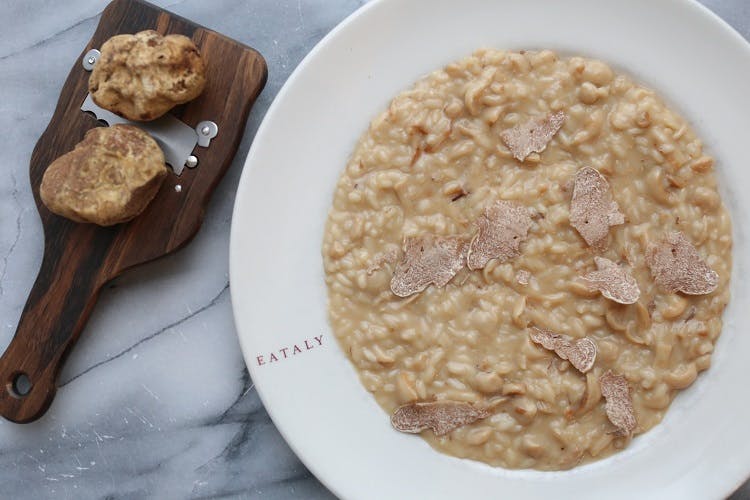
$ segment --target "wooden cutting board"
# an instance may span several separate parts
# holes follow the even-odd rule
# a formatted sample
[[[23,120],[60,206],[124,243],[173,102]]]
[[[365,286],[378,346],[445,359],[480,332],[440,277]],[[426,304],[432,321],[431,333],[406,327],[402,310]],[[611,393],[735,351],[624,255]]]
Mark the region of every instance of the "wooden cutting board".
[[[5,386],[0,392],[0,415],[15,422],[31,422],[44,414],[55,396],[57,376],[65,360],[82,332],[103,285],[127,269],[171,253],[188,243],[200,227],[209,198],[228,168],[238,148],[251,107],[267,81],[267,68],[263,57],[253,49],[141,0],[115,0],[106,7],[94,35],[76,60],[62,89],[54,115],[33,151],[30,163],[30,183],[44,229],[45,242],[43,262],[22,314],[16,333],[0,361],[0,380]],[[39,186],[45,170],[52,161],[73,149],[89,129],[100,125],[94,117],[79,110],[87,94],[89,72],[82,67],[82,58],[91,48],[99,48],[108,39],[117,34],[137,32],[151,28],[162,34],[184,34],[196,43],[206,63],[208,83],[204,92],[196,100],[174,109],[171,113],[192,128],[205,119],[218,124],[219,132],[208,148],[196,147],[194,154],[200,159],[197,168],[184,170],[179,177],[170,172],[159,193],[143,214],[129,223],[107,228],[72,222],[49,212],[39,199]],[[27,379],[31,389],[22,387]],[[159,313],[156,308],[146,314]]]

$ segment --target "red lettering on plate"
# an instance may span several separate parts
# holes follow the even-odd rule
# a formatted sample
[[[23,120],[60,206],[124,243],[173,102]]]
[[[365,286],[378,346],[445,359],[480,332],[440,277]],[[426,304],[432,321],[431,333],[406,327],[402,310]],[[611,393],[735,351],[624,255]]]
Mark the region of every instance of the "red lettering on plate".
[[[284,346],[273,351],[256,356],[256,361],[258,366],[262,366],[268,364],[285,360],[289,357],[288,351],[292,350],[292,355],[302,354],[300,353],[314,349],[323,345],[323,334],[311,337],[313,338],[302,339],[299,344],[295,343],[290,346]],[[304,344],[305,349],[300,348]]]

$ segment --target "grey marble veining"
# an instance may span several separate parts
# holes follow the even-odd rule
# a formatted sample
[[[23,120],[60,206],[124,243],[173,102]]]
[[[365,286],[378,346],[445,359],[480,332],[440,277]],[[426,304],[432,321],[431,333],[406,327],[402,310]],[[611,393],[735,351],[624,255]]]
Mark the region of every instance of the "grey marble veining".
[[[269,63],[269,81],[253,110],[235,162],[213,197],[202,229],[191,245],[177,254],[125,274],[104,291],[83,336],[61,374],[59,394],[45,418],[23,427],[0,419],[0,498],[34,499],[45,498],[215,498],[306,499],[331,498],[330,494],[302,465],[281,438],[263,408],[244,367],[234,329],[229,298],[227,261],[231,212],[241,167],[253,136],[273,97],[296,65],[320,38],[361,4],[362,0],[181,0],[157,0],[157,4],[259,49]],[[66,74],[93,32],[105,2],[94,0],[0,0],[0,148],[4,153],[0,178],[0,351],[7,347],[42,257],[42,231],[28,186],[28,163],[34,144],[48,123]],[[747,37],[750,32],[750,4],[745,0],[707,0],[703,1]],[[750,498],[750,486],[744,485],[734,498]]]

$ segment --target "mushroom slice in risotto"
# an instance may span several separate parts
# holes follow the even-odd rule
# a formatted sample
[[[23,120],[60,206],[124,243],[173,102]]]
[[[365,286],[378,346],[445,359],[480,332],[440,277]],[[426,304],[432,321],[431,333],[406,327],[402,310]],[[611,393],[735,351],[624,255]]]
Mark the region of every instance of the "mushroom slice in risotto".
[[[682,232],[674,232],[666,233],[659,243],[649,245],[646,252],[646,261],[654,278],[655,282],[671,292],[679,291],[689,295],[701,295],[708,294],[716,290],[719,280],[718,275],[699,254],[697,250]]]
[[[611,423],[617,427],[617,433],[622,436],[626,437],[631,435],[635,429],[637,424],[633,408],[632,400],[630,392],[630,387],[625,377],[621,375],[617,375],[609,370],[599,378],[601,392],[605,399],[605,408],[607,416]]]
[[[570,211],[570,223],[579,233],[589,246],[599,251],[607,249],[609,229],[611,226],[623,224],[625,220],[624,216],[620,211],[617,202],[613,200],[609,184],[605,178],[595,169],[590,167],[584,167],[576,172]]]
[[[489,411],[465,402],[445,401],[419,402],[411,403],[401,406],[395,410],[391,418],[392,425],[396,430],[407,433],[418,433],[428,428],[432,430],[436,436],[445,435],[458,428],[489,416]]]
[[[535,327],[529,328],[529,335],[532,341],[540,345],[546,349],[554,351],[561,359],[569,361],[580,373],[585,373],[591,369],[595,363],[597,352],[597,347],[593,340],[586,337],[573,341],[567,337],[549,330]]]
[[[406,297],[424,290],[431,284],[441,288],[448,283],[464,265],[466,258],[466,242],[463,238],[455,237],[444,237],[428,234],[417,237],[407,237],[404,242],[404,255],[402,259],[396,266],[391,282],[391,289],[394,294],[400,297]]]
[[[608,259],[596,256],[594,259],[597,269],[581,277],[590,290],[599,290],[604,297],[620,304],[634,304],[640,296],[640,290],[636,281],[630,272],[623,267]]]
[[[499,259],[502,263],[520,254],[520,245],[527,237],[532,221],[528,208],[514,202],[500,200],[487,207],[484,212],[477,220],[478,232],[472,240],[469,246],[467,258],[468,269],[474,270],[483,268],[492,259]]]
[[[544,151],[549,143],[562,126],[566,118],[565,112],[561,111],[548,114],[543,117],[533,117],[522,123],[501,133],[501,137],[503,141],[509,149],[514,158],[520,161],[524,161],[532,152],[540,153]]]

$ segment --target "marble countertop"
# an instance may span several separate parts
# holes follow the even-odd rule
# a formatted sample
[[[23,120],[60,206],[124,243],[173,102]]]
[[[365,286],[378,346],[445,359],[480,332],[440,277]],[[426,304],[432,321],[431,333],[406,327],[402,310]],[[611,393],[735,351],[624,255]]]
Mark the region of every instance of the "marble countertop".
[[[215,193],[202,229],[191,245],[176,254],[129,272],[106,287],[83,335],[60,376],[58,394],[46,416],[30,425],[17,425],[0,419],[0,498],[29,499],[52,498],[249,498],[272,499],[333,497],[295,457],[266,414],[243,363],[232,320],[228,275],[228,251],[232,206],[244,158],[261,119],[286,78],[314,44],[365,0],[150,0],[163,7],[258,49],[268,59],[269,81],[251,113],[247,129],[234,163]],[[8,345],[41,261],[43,235],[28,184],[28,164],[32,149],[50,119],[63,81],[96,27],[105,2],[98,0],[4,0],[0,29],[0,146],[7,154],[0,179],[0,353]],[[702,0],[746,37],[750,36],[750,3],[745,0]],[[750,484],[745,484],[732,499],[750,498]]]

